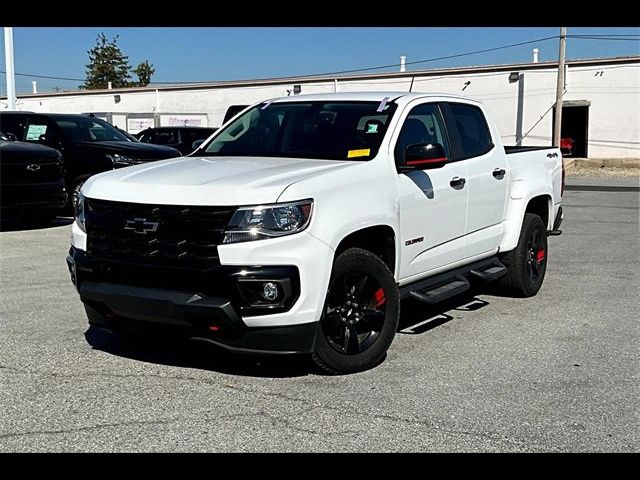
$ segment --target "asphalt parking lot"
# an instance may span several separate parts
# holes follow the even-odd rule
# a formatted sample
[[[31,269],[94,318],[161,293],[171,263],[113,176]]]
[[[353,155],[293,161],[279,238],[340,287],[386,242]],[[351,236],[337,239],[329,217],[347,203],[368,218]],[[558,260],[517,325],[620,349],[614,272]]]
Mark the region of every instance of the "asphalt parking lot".
[[[499,451],[640,451],[640,318],[639,195],[637,191],[566,191],[564,235],[550,238],[549,269],[541,292],[532,299],[502,298],[484,289],[432,309],[404,303],[401,328],[386,360],[375,369],[351,376],[327,377],[313,370],[304,358],[277,359],[227,355],[198,345],[166,343],[122,344],[104,332],[88,330],[84,311],[70,280],[65,262],[70,232],[69,222],[61,219],[46,228],[9,228],[0,233],[0,451]]]

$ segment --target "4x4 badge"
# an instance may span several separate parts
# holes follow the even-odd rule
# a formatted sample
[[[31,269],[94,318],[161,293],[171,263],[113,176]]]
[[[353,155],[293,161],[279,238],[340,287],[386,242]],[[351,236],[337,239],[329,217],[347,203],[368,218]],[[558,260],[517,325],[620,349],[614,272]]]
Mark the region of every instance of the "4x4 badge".
[[[155,232],[159,226],[159,222],[155,222],[149,221],[145,218],[136,218],[129,220],[127,220],[124,229],[127,230],[132,230],[138,234],[146,234],[150,232]]]

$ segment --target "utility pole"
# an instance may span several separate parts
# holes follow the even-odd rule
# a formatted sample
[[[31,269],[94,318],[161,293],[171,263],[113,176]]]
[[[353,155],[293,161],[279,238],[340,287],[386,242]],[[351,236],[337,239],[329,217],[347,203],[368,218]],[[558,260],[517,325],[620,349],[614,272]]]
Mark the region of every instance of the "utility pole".
[[[13,33],[11,27],[4,27],[5,52],[6,64],[6,74],[7,92],[8,110],[12,111],[16,110],[15,76],[14,67],[13,40]]]
[[[560,145],[562,114],[562,98],[564,90],[565,80],[565,62],[566,40],[566,27],[561,27],[560,32],[559,55],[558,64],[557,83],[555,109],[553,137],[552,142],[552,146],[557,147],[561,146]]]

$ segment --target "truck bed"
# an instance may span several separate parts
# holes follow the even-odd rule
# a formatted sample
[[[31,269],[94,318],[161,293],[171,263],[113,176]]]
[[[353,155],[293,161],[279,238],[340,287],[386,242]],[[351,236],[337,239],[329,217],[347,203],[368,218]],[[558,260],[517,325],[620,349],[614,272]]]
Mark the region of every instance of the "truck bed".
[[[517,153],[521,153],[525,152],[557,148],[558,147],[546,146],[509,146],[505,145],[504,148],[506,155]]]

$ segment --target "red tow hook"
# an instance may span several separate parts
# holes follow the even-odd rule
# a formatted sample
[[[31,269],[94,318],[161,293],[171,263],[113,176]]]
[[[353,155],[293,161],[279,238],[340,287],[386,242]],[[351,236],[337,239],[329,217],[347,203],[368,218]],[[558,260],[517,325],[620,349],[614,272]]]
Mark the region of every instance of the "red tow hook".
[[[378,307],[384,304],[386,301],[383,289],[379,288],[374,294],[375,306]]]

